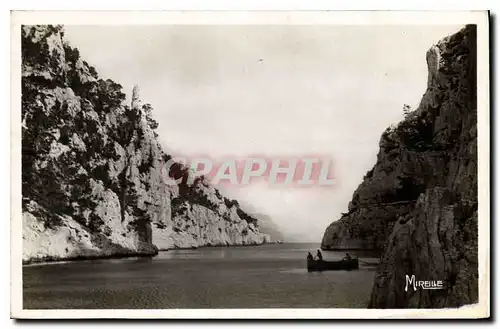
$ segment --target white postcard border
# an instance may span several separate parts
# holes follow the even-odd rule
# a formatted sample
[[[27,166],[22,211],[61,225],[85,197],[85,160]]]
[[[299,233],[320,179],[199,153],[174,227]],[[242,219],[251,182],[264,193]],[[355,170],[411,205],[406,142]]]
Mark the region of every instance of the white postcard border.
[[[367,318],[471,318],[488,317],[490,313],[490,151],[489,52],[489,28],[488,13],[484,11],[331,11],[77,11],[17,11],[11,13],[11,317],[20,318],[54,319],[59,318],[163,318],[167,319],[190,318],[254,318],[258,319],[273,318],[280,319],[301,318],[322,319]],[[120,310],[116,309],[104,310],[22,310],[22,234],[21,197],[21,129],[20,125],[21,101],[21,69],[20,28],[22,24],[113,25],[135,24],[139,25],[168,24],[207,24],[228,25],[243,24],[274,25],[288,24],[309,25],[323,24],[340,25],[385,25],[389,24],[400,25],[477,24],[478,142],[479,257],[479,300],[477,304],[454,309],[388,309],[384,310],[370,309],[210,309]]]

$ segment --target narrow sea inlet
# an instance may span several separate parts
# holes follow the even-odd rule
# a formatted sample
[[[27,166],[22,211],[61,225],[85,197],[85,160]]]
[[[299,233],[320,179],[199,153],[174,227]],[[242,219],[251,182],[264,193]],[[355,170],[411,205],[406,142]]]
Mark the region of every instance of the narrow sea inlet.
[[[378,255],[371,252],[355,251],[349,253],[360,258],[360,269],[355,271],[333,271],[308,273],[306,269],[306,256],[308,251],[315,254],[319,244],[294,243],[242,247],[219,247],[166,251],[153,258],[133,258],[80,261],[31,265],[23,267],[23,309],[152,309],[175,308],[366,308],[371,292],[375,268],[372,264],[378,262]],[[344,256],[345,252],[323,251],[324,260],[338,260]]]

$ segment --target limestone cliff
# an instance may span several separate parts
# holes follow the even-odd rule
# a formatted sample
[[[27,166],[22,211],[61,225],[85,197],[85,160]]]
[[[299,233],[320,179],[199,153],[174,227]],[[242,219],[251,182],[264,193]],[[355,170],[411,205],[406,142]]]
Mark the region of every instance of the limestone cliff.
[[[155,255],[159,249],[192,246],[266,243],[270,237],[260,232],[256,220],[241,210],[235,202],[220,195],[217,190],[200,178],[191,184],[184,182],[179,186],[166,185],[166,179],[186,170],[179,165],[166,173],[164,164],[171,157],[162,151],[154,130],[158,125],[152,117],[149,104],[141,105],[135,87],[131,106],[126,106],[122,86],[112,80],[100,78],[95,69],[80,58],[78,50],[64,41],[63,26],[22,26],[22,158],[23,262],[63,259],[136,255]]]
[[[428,87],[418,108],[396,126],[388,128],[382,135],[376,164],[366,175],[354,194],[347,213],[327,228],[321,246],[326,249],[344,249],[348,248],[377,249],[383,251],[371,296],[370,307],[379,308],[422,307],[452,307],[476,302],[478,297],[477,220],[477,131],[476,86],[476,26],[467,26],[459,32],[440,41],[427,52],[428,76]],[[404,291],[406,274],[415,275],[418,280],[444,280],[445,290],[432,290]]]
[[[271,237],[259,230],[257,219],[243,211],[236,200],[231,200],[221,195],[219,191],[208,183],[204,177],[196,178],[191,186],[187,184],[187,170],[180,166],[172,170],[180,169],[179,175],[173,175],[176,179],[184,176],[184,180],[171,195],[171,215],[153,220],[153,241],[160,250],[175,248],[188,248],[204,246],[250,245],[267,243],[271,242]]]

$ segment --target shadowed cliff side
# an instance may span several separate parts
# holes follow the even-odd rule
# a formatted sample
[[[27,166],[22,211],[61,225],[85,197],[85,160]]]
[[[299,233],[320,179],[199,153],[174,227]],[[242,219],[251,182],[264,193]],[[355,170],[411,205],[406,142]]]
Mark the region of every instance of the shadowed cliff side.
[[[430,48],[427,53],[428,75],[428,87],[418,108],[396,126],[388,128],[382,135],[376,164],[366,175],[354,194],[347,213],[327,228],[322,241],[322,247],[326,249],[376,249],[384,251],[375,279],[369,306],[373,308],[393,308],[416,307],[424,308],[453,307],[478,302],[477,221],[477,119],[476,96],[476,26],[468,26],[455,34],[445,38]],[[445,282],[444,290],[410,290],[405,293],[406,275],[415,275],[417,280],[441,280]]]

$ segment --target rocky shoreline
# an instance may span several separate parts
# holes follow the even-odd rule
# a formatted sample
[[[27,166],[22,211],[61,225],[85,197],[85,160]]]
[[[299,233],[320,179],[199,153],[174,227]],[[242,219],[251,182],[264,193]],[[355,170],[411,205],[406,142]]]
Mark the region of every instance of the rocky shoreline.
[[[157,249],[156,251],[148,252],[129,252],[99,255],[92,255],[86,256],[82,255],[73,257],[67,257],[65,258],[49,256],[38,258],[34,258],[22,261],[22,265],[47,264],[60,262],[73,261],[88,260],[111,259],[134,258],[136,257],[141,258],[151,258],[157,256],[161,252],[180,250],[193,250],[218,247],[242,247],[240,248],[277,244],[282,244],[285,242],[279,241],[270,241],[272,242],[260,243],[256,243],[236,245],[232,245],[226,244],[222,245],[206,245],[195,247],[180,247],[168,249]]]
[[[106,255],[82,256],[84,255],[79,256],[62,258],[49,256],[40,258],[35,258],[27,260],[22,260],[22,265],[48,264],[52,263],[72,261],[98,260],[105,259],[112,259],[135,258],[151,258],[157,256],[161,252],[165,252],[179,250],[194,250],[207,248],[222,247],[242,247],[240,248],[250,247],[261,246],[269,244],[282,244],[282,242],[267,242],[269,243],[238,245],[207,245],[196,247],[183,247],[167,249],[160,249],[154,252],[135,252],[117,253]]]

